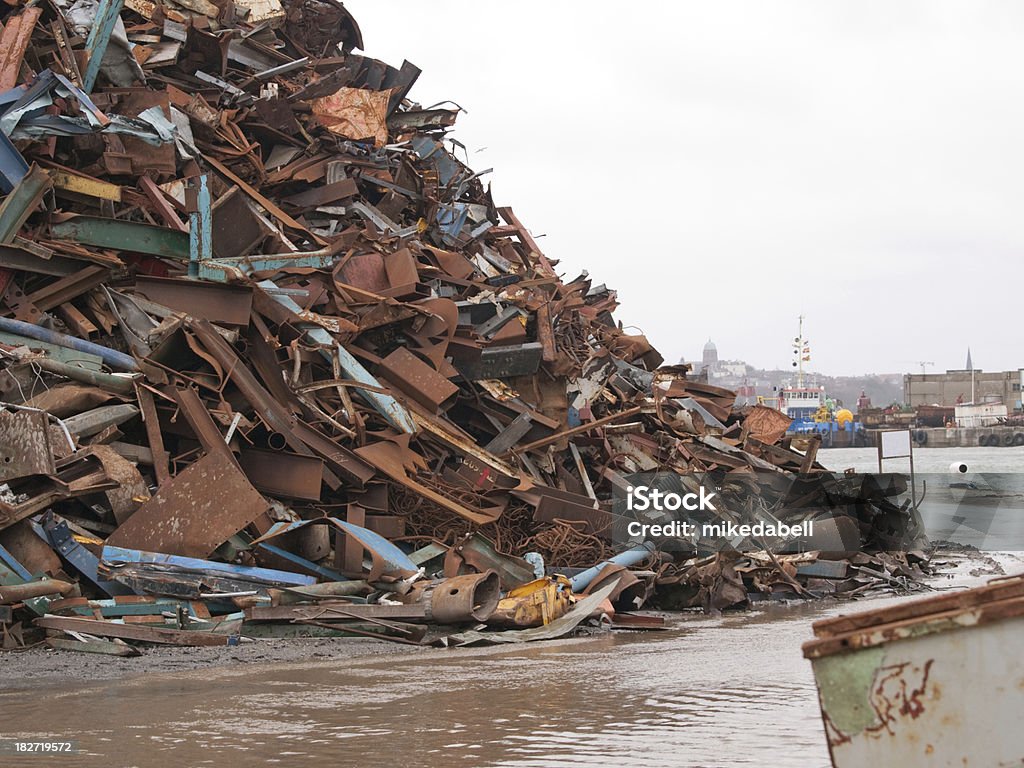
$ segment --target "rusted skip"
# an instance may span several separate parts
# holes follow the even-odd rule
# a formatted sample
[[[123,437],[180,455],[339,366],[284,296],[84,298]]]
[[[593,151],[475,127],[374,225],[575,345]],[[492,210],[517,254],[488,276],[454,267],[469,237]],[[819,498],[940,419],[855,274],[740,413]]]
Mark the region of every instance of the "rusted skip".
[[[869,765],[930,766],[940,765],[973,766],[1017,765],[1024,754],[1024,735],[1019,722],[1024,706],[1024,675],[1018,662],[1024,652],[1024,578],[1018,577],[982,587],[815,623],[816,639],[804,644],[804,654],[812,662],[830,754],[834,768],[858,768]]]

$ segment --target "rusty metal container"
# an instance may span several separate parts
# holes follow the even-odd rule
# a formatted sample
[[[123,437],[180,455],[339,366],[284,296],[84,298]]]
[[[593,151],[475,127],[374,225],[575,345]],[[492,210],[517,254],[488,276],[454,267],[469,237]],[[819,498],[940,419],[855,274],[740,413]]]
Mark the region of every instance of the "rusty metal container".
[[[1018,576],[981,587],[814,623],[815,638],[802,648],[813,667],[833,768],[862,768],[866,766],[996,766],[1024,764],[1024,730],[1019,725],[1024,706],[1024,670],[1019,663],[1024,649],[1024,577]]]

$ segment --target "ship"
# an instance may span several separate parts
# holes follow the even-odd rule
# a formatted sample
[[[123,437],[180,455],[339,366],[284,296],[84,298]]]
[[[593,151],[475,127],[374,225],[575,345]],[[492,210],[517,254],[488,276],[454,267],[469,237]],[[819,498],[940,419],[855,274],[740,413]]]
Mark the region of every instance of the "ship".
[[[794,359],[791,365],[797,369],[795,386],[790,383],[784,385],[779,389],[777,397],[757,399],[759,403],[775,408],[792,420],[786,435],[807,437],[813,434],[821,435],[821,447],[845,447],[867,445],[861,424],[854,417],[853,413],[828,396],[824,387],[808,383],[808,376],[804,371],[804,364],[811,361],[811,346],[803,330],[804,316],[800,315],[798,319],[798,333],[792,343]]]

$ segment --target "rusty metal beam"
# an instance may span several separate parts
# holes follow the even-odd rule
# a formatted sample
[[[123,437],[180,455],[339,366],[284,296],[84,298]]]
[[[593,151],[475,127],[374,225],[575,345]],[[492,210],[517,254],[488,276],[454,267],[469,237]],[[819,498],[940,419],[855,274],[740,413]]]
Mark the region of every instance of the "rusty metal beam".
[[[587,423],[582,424],[577,427],[557,433],[525,445],[515,448],[513,452],[517,454],[522,454],[555,443],[562,439],[585,433],[603,425],[639,414],[643,411],[643,406],[636,406]]]
[[[25,8],[21,13],[9,15],[5,18],[3,32],[0,36],[0,92],[5,92],[15,87],[20,82],[20,70],[26,50],[30,42],[33,30],[42,13],[42,9],[37,6]]]
[[[174,209],[161,190],[149,176],[141,176],[139,180],[139,187],[149,200],[160,217],[168,226],[181,232],[188,233],[189,227],[181,221]]]
[[[145,386],[138,386],[137,391],[137,397],[142,414],[158,486],[164,486],[171,478],[169,470],[169,456],[164,446],[158,415],[152,393]]]
[[[181,630],[134,623],[126,624],[80,617],[69,617],[48,616],[35,619],[36,626],[50,630],[74,632],[167,645],[190,647],[209,646],[227,646],[234,642],[230,635],[190,630]]]
[[[97,265],[88,265],[75,273],[61,278],[26,296],[24,301],[31,303],[41,311],[47,311],[67,302],[108,281],[110,277],[110,272],[107,268]]]
[[[215,323],[242,326],[249,325],[252,303],[252,288],[242,285],[224,285],[187,279],[151,277],[140,275],[136,280],[136,291],[152,301],[174,310]]]

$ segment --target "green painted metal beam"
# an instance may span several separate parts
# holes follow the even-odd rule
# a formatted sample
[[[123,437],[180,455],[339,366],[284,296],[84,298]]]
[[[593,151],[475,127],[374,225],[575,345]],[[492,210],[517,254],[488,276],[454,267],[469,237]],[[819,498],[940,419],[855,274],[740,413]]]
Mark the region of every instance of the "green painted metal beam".
[[[33,164],[28,172],[0,204],[0,243],[12,243],[25,221],[40,203],[45,192],[52,187],[51,177],[45,170]]]
[[[178,230],[146,224],[92,216],[77,216],[51,226],[51,233],[56,239],[73,241],[88,245],[165,257],[187,262],[190,256],[189,234]]]
[[[228,282],[233,278],[251,274],[255,272],[262,272],[293,268],[306,268],[321,269],[330,268],[337,261],[337,252],[333,249],[323,249],[317,251],[275,255],[254,255],[236,258],[210,259],[199,262],[197,276],[203,279],[218,282]]]
[[[0,331],[0,342],[12,346],[24,346],[34,349],[44,350],[50,358],[65,363],[75,365],[83,369],[96,372],[102,371],[103,360],[98,356],[30,338],[16,334]]]

